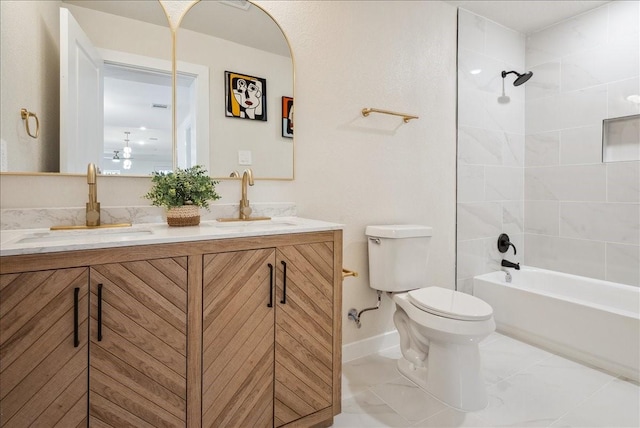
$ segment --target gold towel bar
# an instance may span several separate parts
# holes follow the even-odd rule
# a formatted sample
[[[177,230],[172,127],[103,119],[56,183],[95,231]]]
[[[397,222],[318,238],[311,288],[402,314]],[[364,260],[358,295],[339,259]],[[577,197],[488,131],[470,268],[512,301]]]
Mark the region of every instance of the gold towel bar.
[[[348,270],[343,268],[342,271],[342,275],[343,279],[350,276],[357,277],[360,275],[355,271]]]
[[[391,111],[372,108],[364,108],[362,111],[362,115],[366,117],[371,113],[379,113],[391,115],[399,116],[403,117],[403,122],[407,123],[412,119],[418,119],[419,117],[414,115],[410,115]]]
[[[37,117],[36,113],[28,111],[27,109],[23,108],[21,110],[21,118],[26,121],[25,122],[25,126],[27,134],[31,137],[35,139],[38,138],[40,130],[39,121],[38,117]],[[31,117],[35,118],[36,126],[35,135],[31,133],[29,122],[29,121],[30,116]]]

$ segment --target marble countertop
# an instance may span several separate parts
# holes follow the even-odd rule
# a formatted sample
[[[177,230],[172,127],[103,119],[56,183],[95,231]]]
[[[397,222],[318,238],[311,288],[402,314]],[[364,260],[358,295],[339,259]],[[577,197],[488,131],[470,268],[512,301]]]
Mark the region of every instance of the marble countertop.
[[[0,256],[49,253],[56,252],[157,244],[270,235],[337,230],[343,229],[343,225],[335,223],[297,217],[275,217],[270,220],[262,221],[232,222],[202,221],[199,226],[185,227],[170,227],[165,223],[134,224],[132,227],[54,231],[44,228],[36,229],[4,230],[0,231]]]

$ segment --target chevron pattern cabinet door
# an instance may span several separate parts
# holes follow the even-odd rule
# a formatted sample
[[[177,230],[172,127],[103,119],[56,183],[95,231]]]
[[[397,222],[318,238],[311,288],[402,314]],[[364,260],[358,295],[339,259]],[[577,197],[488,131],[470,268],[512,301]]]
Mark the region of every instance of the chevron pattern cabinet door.
[[[0,280],[0,427],[66,427],[87,426],[88,334],[88,290],[89,280],[87,268],[76,268],[1,275]],[[77,305],[77,345],[74,341],[75,309]]]
[[[187,257],[181,257],[93,266],[90,271],[91,294],[89,413],[91,427],[186,427],[186,381]]]
[[[274,317],[275,303],[269,308],[271,280],[275,275],[275,249],[263,249],[204,255],[203,266],[203,368],[202,427],[271,427],[273,423],[273,375],[274,341]],[[274,273],[272,277],[269,263]]]
[[[274,426],[280,426],[328,407],[332,405],[332,378],[333,278],[333,242],[326,242],[282,247],[278,248],[276,265],[278,269],[277,278],[276,342],[275,357],[275,411]],[[286,302],[282,303],[285,273],[285,266],[282,262],[286,262]]]

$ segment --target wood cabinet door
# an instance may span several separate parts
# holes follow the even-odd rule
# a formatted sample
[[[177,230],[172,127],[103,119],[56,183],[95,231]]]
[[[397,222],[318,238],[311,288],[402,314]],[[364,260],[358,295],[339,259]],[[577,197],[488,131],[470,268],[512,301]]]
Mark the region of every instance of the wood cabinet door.
[[[277,291],[275,369],[275,411],[274,426],[280,426],[328,407],[332,405],[333,353],[332,345],[333,313],[333,242],[318,243],[279,247],[277,253]]]
[[[87,426],[88,332],[88,268],[76,268],[0,275],[0,426],[7,427],[46,426],[51,427],[66,427]]]
[[[187,257],[180,257],[92,266],[90,272],[91,294],[89,413],[90,427],[186,427],[186,368],[187,296]]]
[[[203,262],[203,370],[202,427],[271,427],[273,422],[274,301],[275,249],[262,249],[205,255]]]

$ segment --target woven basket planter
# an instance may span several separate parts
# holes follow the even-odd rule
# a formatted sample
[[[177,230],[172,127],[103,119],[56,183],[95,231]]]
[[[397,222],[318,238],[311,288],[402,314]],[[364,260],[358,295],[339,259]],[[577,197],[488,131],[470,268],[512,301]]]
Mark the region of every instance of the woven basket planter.
[[[167,216],[167,222],[169,226],[175,226],[179,227],[186,226],[194,226],[199,225],[200,221],[200,216],[199,207],[195,205],[185,205],[168,209]]]

